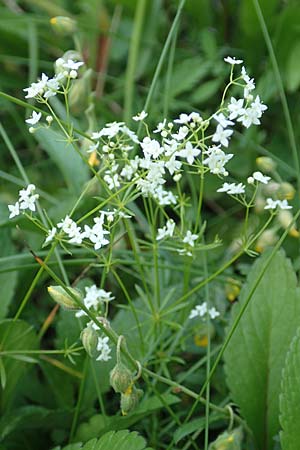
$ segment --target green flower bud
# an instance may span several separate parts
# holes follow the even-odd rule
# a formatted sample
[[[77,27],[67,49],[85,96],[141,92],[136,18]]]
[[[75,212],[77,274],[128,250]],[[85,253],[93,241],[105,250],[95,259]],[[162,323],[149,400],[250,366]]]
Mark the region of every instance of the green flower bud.
[[[120,362],[116,364],[116,366],[111,370],[110,375],[110,384],[113,388],[116,393],[124,393],[129,389],[130,391],[130,389],[133,384],[133,377],[130,371],[123,363]]]
[[[256,244],[255,249],[257,252],[262,253],[267,247],[272,246],[278,241],[278,236],[276,235],[276,231],[273,229],[266,229],[261,235],[258,239]]]
[[[276,168],[276,163],[273,159],[269,157],[261,156],[256,159],[256,163],[259,169],[266,173],[272,173]]]
[[[78,79],[73,81],[68,97],[70,107],[74,113],[79,114],[83,112],[87,108],[88,104],[89,97],[91,93],[91,84],[92,70],[88,68],[85,72],[82,77]]]
[[[83,346],[90,357],[95,357],[97,353],[98,335],[95,329],[91,326],[87,326],[87,327],[83,329],[80,335],[80,337],[82,341]]]
[[[59,34],[62,35],[69,35],[73,34],[76,30],[76,21],[68,17],[64,16],[55,16],[57,17],[53,17],[50,19],[50,23],[55,31]]]
[[[121,393],[121,400],[120,405],[122,413],[122,415],[126,415],[134,410],[138,404],[141,397],[142,397],[143,393],[142,389],[138,389],[133,385],[129,387],[125,393]]]
[[[60,286],[50,286],[47,288],[48,292],[55,302],[62,306],[63,307],[68,310],[76,310],[80,309],[80,307],[72,297]],[[78,299],[78,302],[82,303],[83,298],[81,293],[79,290],[69,287],[68,286],[69,291],[74,295],[74,297]]]
[[[214,442],[210,444],[209,449],[210,450],[241,450],[242,436],[243,438],[242,432],[240,428],[230,431],[226,431],[220,435],[218,437]]]
[[[277,195],[280,200],[284,200],[284,199],[288,200],[292,200],[294,198],[295,194],[295,189],[291,184],[287,182],[284,182],[280,184],[280,185],[277,192]]]

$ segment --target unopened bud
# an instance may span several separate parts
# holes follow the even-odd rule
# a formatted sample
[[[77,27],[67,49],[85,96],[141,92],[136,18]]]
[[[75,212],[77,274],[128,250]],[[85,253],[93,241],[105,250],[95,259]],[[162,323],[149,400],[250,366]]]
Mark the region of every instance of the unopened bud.
[[[80,307],[78,303],[82,303],[82,294],[76,289],[69,287],[67,288],[78,301],[76,302],[74,298],[69,295],[61,286],[50,286],[47,288],[48,292],[54,301],[63,307],[68,310],[76,310],[80,309]]]
[[[287,210],[279,210],[277,217],[278,220],[281,226],[285,229],[287,229],[291,223],[293,219],[293,216],[291,212]],[[289,231],[289,235],[293,237],[299,237],[300,233],[299,232],[296,228],[294,224],[293,224],[290,229]]]
[[[50,23],[55,31],[59,34],[62,35],[69,35],[73,34],[76,30],[76,21],[66,16],[55,16],[57,17],[53,17],[50,19]]]
[[[82,77],[78,79],[73,82],[70,90],[68,98],[70,107],[72,111],[78,114],[83,112],[87,108],[88,104],[89,97],[91,93],[91,84],[92,70],[88,68],[85,72]],[[77,72],[76,75],[77,78]],[[70,75],[71,77],[71,72]]]
[[[278,189],[277,191],[277,195],[280,200],[284,200],[284,199],[288,200],[292,200],[294,198],[295,194],[295,189],[291,184],[287,182],[284,182],[280,184]]]
[[[268,229],[270,230],[265,230],[258,239],[255,249],[257,252],[261,253],[268,247],[273,245],[278,241],[278,237],[273,229]]]
[[[83,329],[80,335],[82,342],[84,348],[90,357],[94,357],[97,353],[98,335],[95,329],[91,326],[87,326],[87,327]]]
[[[120,405],[122,413],[122,415],[126,415],[134,410],[138,404],[140,399],[143,395],[143,391],[139,389],[138,389],[133,385],[128,388],[126,392],[121,394],[121,400]]]
[[[241,449],[242,439],[243,437],[242,432],[243,431],[239,428],[236,429],[231,431],[226,431],[219,435],[217,439],[209,445],[209,450],[239,450]]]
[[[276,163],[272,158],[264,156],[263,156],[256,158],[256,163],[259,169],[266,173],[272,173],[276,168]]]
[[[132,374],[128,368],[122,363],[118,362],[115,367],[111,370],[110,375],[110,384],[113,388],[116,393],[125,393],[132,388],[133,382],[133,378]]]
[[[231,302],[233,302],[238,296],[240,292],[241,288],[239,284],[234,280],[232,279],[228,279],[226,284],[225,285],[225,290],[226,298]]]

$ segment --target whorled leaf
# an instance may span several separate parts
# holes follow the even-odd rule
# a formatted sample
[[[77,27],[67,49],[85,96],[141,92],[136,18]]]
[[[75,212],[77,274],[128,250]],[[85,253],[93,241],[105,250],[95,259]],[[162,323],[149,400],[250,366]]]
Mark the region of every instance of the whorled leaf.
[[[282,376],[282,389],[280,397],[280,421],[282,428],[280,435],[281,444],[283,450],[298,450],[300,441],[300,417],[299,413],[300,401],[300,329],[299,327],[297,333],[292,342],[286,358],[285,365]]]
[[[290,262],[285,256],[283,252],[278,252],[273,258],[257,287],[230,341],[225,354],[225,367],[227,382],[232,394],[232,398],[240,408],[242,414],[253,431],[257,450],[272,450],[274,443],[273,438],[279,431],[279,399],[281,374],[289,346],[299,324],[300,308],[300,299],[299,290],[296,286],[296,277]],[[267,252],[257,260],[249,274],[247,282],[242,290],[240,300],[233,312],[233,322],[250,295],[271,254]]]

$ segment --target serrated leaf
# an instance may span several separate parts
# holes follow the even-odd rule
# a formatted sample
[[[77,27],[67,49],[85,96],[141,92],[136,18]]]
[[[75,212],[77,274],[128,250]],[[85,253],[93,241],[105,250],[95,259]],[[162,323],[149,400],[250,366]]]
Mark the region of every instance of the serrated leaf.
[[[166,405],[164,404],[171,405],[180,401],[177,397],[171,394],[162,394],[161,399],[157,397],[151,397],[141,402],[134,412],[126,416],[110,416],[110,417],[99,414],[92,416],[88,422],[80,425],[77,432],[76,437],[77,440],[87,441],[89,439],[102,436],[105,433],[111,430],[120,430],[128,428],[145,417],[162,408]]]
[[[0,337],[1,349],[3,352],[11,350],[17,351],[30,350],[36,349],[38,345],[38,339],[32,327],[22,320],[15,321],[11,319],[7,319],[0,322]],[[30,366],[28,363],[8,357],[3,356],[2,360],[6,375],[6,380],[5,389],[0,391],[0,408],[4,410],[8,407],[14,395],[15,389],[22,376]]]
[[[300,399],[300,331],[299,327],[297,333],[292,342],[289,351],[287,355],[283,372],[282,379],[280,401],[280,422],[283,430],[280,433],[280,439],[283,450],[299,450],[300,434],[300,417],[299,413]]]
[[[129,430],[124,430],[120,431],[111,431],[107,433],[98,440],[97,439],[93,439],[89,441],[83,446],[79,443],[68,445],[61,450],[109,450],[153,450],[153,449],[146,447],[146,443],[143,437],[142,437],[136,432],[129,432]]]
[[[299,291],[296,287],[296,277],[290,262],[285,256],[283,252],[278,252],[273,258],[264,275],[257,287],[230,341],[225,354],[225,368],[227,379],[227,383],[232,393],[233,400],[238,404],[255,437],[257,450],[272,450],[274,444],[273,437],[279,432],[279,401],[281,372],[284,365],[286,352],[299,324],[300,306],[300,298]],[[270,253],[266,252],[254,264],[249,274],[247,282],[241,291],[240,302],[232,313],[234,320],[253,288],[265,265]]]
[[[73,145],[66,142],[65,137],[61,134],[50,129],[39,129],[34,135],[42,147],[57,166],[62,174],[69,189],[75,194],[80,194],[84,183],[88,180],[88,169],[78,153],[76,151]]]

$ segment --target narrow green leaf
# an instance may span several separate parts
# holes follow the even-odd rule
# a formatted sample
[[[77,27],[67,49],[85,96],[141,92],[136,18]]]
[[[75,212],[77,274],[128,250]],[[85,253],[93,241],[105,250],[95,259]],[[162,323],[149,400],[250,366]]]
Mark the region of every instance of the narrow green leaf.
[[[73,145],[66,142],[66,138],[60,133],[58,133],[50,129],[40,129],[34,135],[42,147],[57,166],[62,174],[67,185],[72,192],[76,194],[80,193],[83,185],[88,179],[88,169],[84,162],[76,151]]]
[[[0,358],[0,376],[1,386],[4,391],[6,384],[6,373],[2,358]]]
[[[11,350],[18,351],[22,354],[22,350],[32,350],[37,349],[38,341],[35,333],[31,326],[21,320],[15,321],[11,319],[7,319],[0,322],[0,341],[1,351],[5,352]],[[7,410],[14,396],[16,388],[19,382],[29,368],[31,366],[26,362],[3,356],[2,359],[3,364],[6,374],[6,381],[5,388],[0,393],[0,410]]]
[[[283,252],[278,252],[274,257],[263,278],[254,292],[250,302],[235,331],[225,353],[225,368],[228,384],[234,400],[239,406],[255,437],[257,450],[272,450],[274,443],[273,438],[279,431],[279,401],[281,372],[284,365],[287,350],[299,324],[300,306],[299,291],[296,287],[296,277],[290,262],[285,256]],[[233,319],[236,317],[251,291],[269,255],[268,251],[257,260],[249,274],[247,282],[242,290],[240,302],[233,311]]]
[[[292,342],[286,358],[284,370],[283,370],[280,400],[280,421],[282,428],[280,435],[281,444],[283,450],[299,450],[300,434],[300,417],[299,413],[300,397],[300,329],[299,327],[297,333]]]

